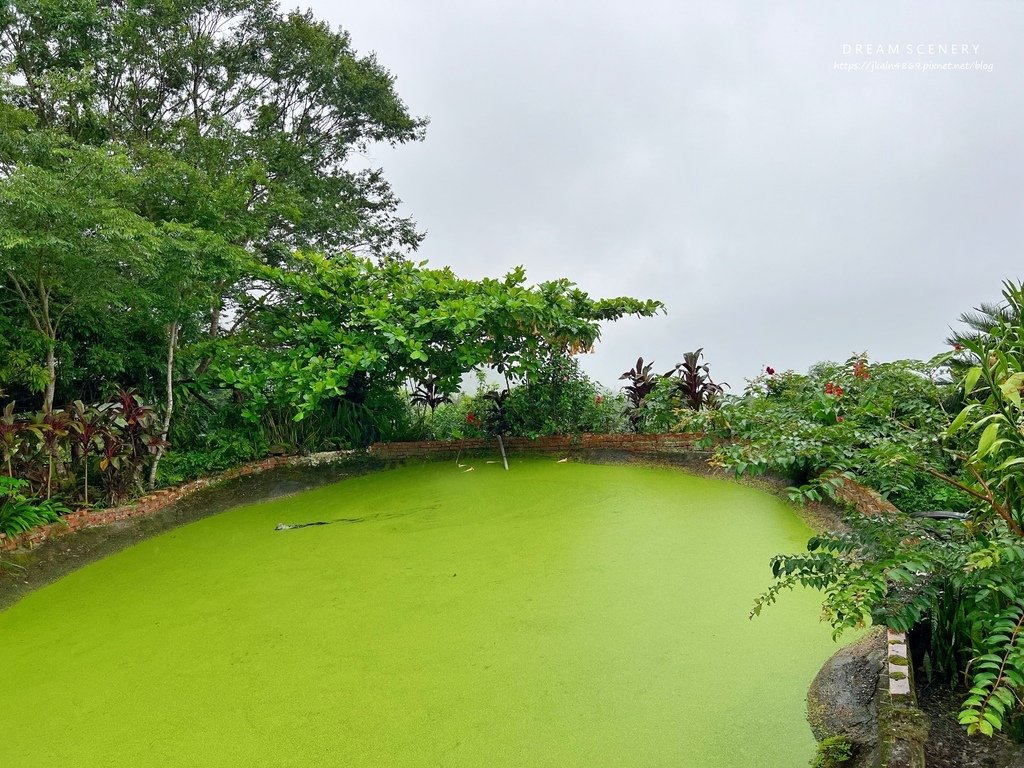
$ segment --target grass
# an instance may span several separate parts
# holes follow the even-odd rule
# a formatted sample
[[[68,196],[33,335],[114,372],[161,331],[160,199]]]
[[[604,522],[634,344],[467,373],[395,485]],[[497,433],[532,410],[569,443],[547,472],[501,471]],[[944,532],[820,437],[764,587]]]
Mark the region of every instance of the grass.
[[[170,531],[74,573],[0,613],[5,708],[4,759],[18,766],[440,766],[637,766],[790,768],[809,761],[815,746],[803,716],[805,687],[834,648],[812,592],[794,593],[753,623],[745,617],[754,597],[770,583],[769,556],[801,547],[810,533],[786,504],[753,489],[665,469],[556,463],[549,459],[514,460],[511,472],[478,460],[470,473],[446,462],[369,475],[273,502],[246,506]],[[363,517],[364,521],[275,532],[276,524]]]

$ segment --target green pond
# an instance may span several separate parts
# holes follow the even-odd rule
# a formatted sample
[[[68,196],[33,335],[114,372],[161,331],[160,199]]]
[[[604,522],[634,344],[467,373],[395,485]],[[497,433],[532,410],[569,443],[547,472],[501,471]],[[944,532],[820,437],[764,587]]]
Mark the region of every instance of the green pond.
[[[374,473],[266,503],[244,506],[174,529],[81,569],[0,612],[0,687],[5,725],[0,741],[0,763],[14,767],[361,766],[784,768],[806,765],[815,747],[803,714],[806,686],[835,646],[818,618],[820,597],[812,592],[791,593],[753,622],[746,618],[754,597],[770,584],[769,556],[802,548],[810,532],[788,505],[764,493],[730,482],[693,477],[675,469],[557,462],[549,458],[513,460],[510,471],[478,459],[467,467],[434,463]],[[278,531],[275,526],[340,518],[353,521]]]

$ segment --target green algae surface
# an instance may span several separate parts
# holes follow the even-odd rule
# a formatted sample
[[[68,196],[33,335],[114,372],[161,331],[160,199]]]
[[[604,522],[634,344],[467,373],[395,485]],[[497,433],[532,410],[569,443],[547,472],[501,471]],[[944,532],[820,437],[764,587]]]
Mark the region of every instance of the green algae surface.
[[[746,618],[754,597],[770,584],[769,556],[802,548],[810,532],[785,503],[751,488],[662,468],[557,463],[551,459],[519,459],[505,472],[498,463],[430,464],[380,472],[267,503],[243,506],[162,534],[75,572],[0,613],[0,688],[5,716],[0,763],[13,766],[204,766],[368,766],[784,768],[807,764],[815,744],[803,717],[806,686],[835,647],[819,619],[818,595],[794,591],[753,622]],[[278,531],[276,525],[337,519],[355,521]]]

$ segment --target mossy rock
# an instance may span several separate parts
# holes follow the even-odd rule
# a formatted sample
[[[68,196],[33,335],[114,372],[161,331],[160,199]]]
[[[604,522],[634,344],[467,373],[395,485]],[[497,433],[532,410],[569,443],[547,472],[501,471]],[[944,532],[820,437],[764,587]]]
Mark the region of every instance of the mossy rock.
[[[893,706],[889,712],[888,725],[890,732],[899,738],[920,744],[926,742],[930,728],[930,720],[927,714],[915,707],[901,706]]]
[[[821,669],[809,688],[807,700],[808,721],[816,738],[822,742],[833,737],[842,737],[854,746],[853,757],[843,764],[843,768],[858,768],[875,765],[879,748],[877,692],[887,653],[884,628],[874,628],[859,640],[835,653]]]

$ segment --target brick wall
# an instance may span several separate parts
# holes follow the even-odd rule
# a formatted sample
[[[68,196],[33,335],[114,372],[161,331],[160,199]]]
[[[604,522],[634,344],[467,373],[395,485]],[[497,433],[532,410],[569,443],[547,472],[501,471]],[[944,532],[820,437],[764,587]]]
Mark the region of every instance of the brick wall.
[[[875,491],[843,477],[841,485],[837,486],[835,493],[836,498],[851,505],[862,514],[868,515],[889,514],[898,514],[900,510],[883,498]]]
[[[700,436],[691,434],[663,434],[649,435],[627,434],[584,434],[576,436],[552,436],[535,438],[510,437],[503,439],[507,452],[573,453],[594,450],[618,451],[642,454],[666,453],[694,450],[696,442]],[[468,438],[463,440],[375,443],[368,448],[369,456],[385,460],[400,460],[409,458],[455,456],[458,452],[469,453],[483,451],[498,451],[497,438]]]
[[[157,491],[129,504],[106,509],[79,509],[63,517],[60,521],[11,536],[0,533],[0,552],[11,551],[21,547],[35,547],[47,540],[77,530],[155,514],[169,505],[201,489],[216,483],[281,467],[311,465],[350,457],[354,452],[333,452],[308,456],[271,457],[173,488]],[[533,439],[512,437],[505,439],[506,450],[513,453],[521,452],[566,453],[594,450],[620,451],[641,454],[669,453],[692,450],[698,436],[686,434],[639,435],[631,434],[595,435],[585,434],[577,436],[556,436]],[[368,457],[385,461],[399,461],[410,458],[455,456],[458,452],[497,451],[497,441],[493,438],[471,438],[460,441],[435,441],[376,443],[368,449]]]
[[[0,552],[12,551],[20,547],[35,547],[47,540],[83,528],[87,528],[154,514],[171,504],[201,489],[220,482],[263,472],[280,467],[313,465],[347,459],[354,452],[347,451],[316,454],[308,456],[270,457],[172,488],[160,490],[147,495],[130,504],[104,509],[80,509],[63,516],[59,522],[42,526],[11,536],[0,532]]]

